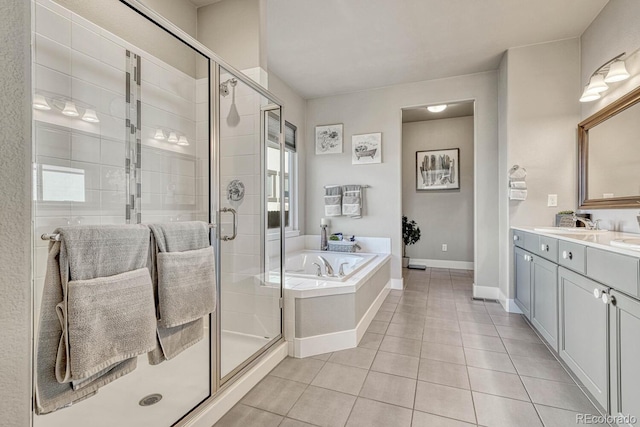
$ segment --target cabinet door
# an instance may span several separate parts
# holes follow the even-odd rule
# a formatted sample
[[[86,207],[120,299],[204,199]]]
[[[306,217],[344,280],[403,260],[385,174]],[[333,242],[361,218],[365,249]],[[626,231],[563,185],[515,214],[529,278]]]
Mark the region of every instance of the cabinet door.
[[[615,291],[610,291],[614,299],[610,307],[610,351],[611,411],[612,416],[623,415],[630,415],[640,419],[640,301],[628,297]]]
[[[532,258],[531,254],[519,248],[515,248],[514,253],[515,277],[515,287],[516,289],[515,302],[525,315],[526,317],[530,319],[531,300],[531,272]]]
[[[558,325],[558,266],[551,262],[537,257],[533,257],[532,274],[531,322],[538,331],[557,352],[558,349],[557,343]]]
[[[600,284],[561,267],[559,271],[559,333],[558,352],[560,356],[597,400],[604,408],[608,408],[608,309],[609,305],[604,303],[601,298],[594,298],[594,292],[605,292],[609,289]]]

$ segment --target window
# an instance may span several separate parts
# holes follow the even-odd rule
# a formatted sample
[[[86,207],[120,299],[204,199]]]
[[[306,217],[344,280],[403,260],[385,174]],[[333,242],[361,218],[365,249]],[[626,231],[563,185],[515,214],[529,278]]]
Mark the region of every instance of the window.
[[[285,229],[293,230],[296,225],[295,185],[297,160],[296,145],[297,127],[285,121],[285,141],[284,168],[280,168],[280,148],[277,144],[280,124],[279,118],[276,114],[268,113],[268,136],[269,144],[267,148],[267,181],[268,225],[270,229],[278,228],[280,224],[280,189],[279,184],[282,178],[284,189]]]

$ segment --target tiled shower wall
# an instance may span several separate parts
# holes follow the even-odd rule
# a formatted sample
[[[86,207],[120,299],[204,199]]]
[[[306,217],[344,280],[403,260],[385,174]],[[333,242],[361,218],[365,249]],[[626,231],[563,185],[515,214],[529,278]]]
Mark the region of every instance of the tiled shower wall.
[[[232,207],[238,211],[238,235],[235,240],[221,243],[222,276],[221,281],[221,313],[223,330],[256,336],[272,338],[280,334],[279,285],[270,286],[264,278],[261,260],[261,212],[265,209],[261,204],[261,176],[266,173],[261,167],[261,106],[266,105],[267,100],[245,84],[239,82],[235,88],[229,86],[230,94],[220,99],[220,176],[221,207]],[[226,196],[228,183],[237,178],[245,185],[245,197],[241,204],[229,202]],[[230,235],[232,231],[231,214],[222,214],[222,234]],[[244,71],[252,79],[259,82],[263,78],[260,68]],[[221,72],[221,83],[232,77],[227,72]],[[266,253],[265,260],[276,255]]]
[[[38,238],[43,233],[51,233],[56,227],[71,224],[125,224],[125,61],[127,49],[142,56],[142,166],[141,182],[142,198],[142,219],[143,223],[189,220],[208,220],[208,148],[208,131],[197,136],[196,129],[208,129],[207,104],[200,104],[198,108],[206,110],[204,114],[196,114],[196,79],[159,60],[75,14],[48,0],[38,0],[35,4],[35,24],[34,91],[47,97],[52,108],[48,111],[33,109],[35,150],[34,180],[36,268],[36,303],[38,308],[46,264],[47,243]],[[185,147],[152,138],[159,127],[186,136],[191,145]],[[80,117],[68,117],[60,113],[65,100],[73,100],[79,108]],[[59,171],[75,176],[70,182],[42,180],[43,174]],[[85,108],[94,108],[100,123],[90,123],[80,120]],[[65,194],[66,187],[72,187],[77,191]],[[51,200],[51,195],[56,193],[61,200]],[[207,85],[206,79],[202,79],[200,85]]]

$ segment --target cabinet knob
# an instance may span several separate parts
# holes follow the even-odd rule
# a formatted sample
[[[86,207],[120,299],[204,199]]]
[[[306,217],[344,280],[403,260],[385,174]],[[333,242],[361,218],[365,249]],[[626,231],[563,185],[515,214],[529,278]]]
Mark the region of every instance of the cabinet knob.
[[[610,295],[611,294],[603,293],[601,298],[604,304],[610,304],[615,306],[616,302],[616,301],[615,297]]]
[[[573,254],[572,256],[572,252],[564,251],[563,250],[562,255],[563,259],[567,259],[572,260]]]
[[[549,250],[549,245],[542,244],[541,247],[541,251],[546,252],[550,251]]]
[[[514,241],[518,241],[519,240],[519,236],[518,235],[514,235],[513,238]]]
[[[595,290],[594,288],[593,294],[596,299],[599,299],[603,297],[604,293],[601,289],[597,288]]]

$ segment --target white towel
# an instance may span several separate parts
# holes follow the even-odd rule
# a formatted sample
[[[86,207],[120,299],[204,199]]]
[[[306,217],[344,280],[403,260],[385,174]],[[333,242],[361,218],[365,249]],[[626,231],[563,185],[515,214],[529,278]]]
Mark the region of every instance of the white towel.
[[[344,215],[351,217],[349,218],[358,219],[362,218],[363,210],[363,188],[359,185],[346,185],[342,187],[343,198],[342,207],[343,216]]]
[[[334,217],[342,215],[342,187],[338,185],[332,186],[326,186],[325,189],[324,203],[325,207],[325,217]]]

